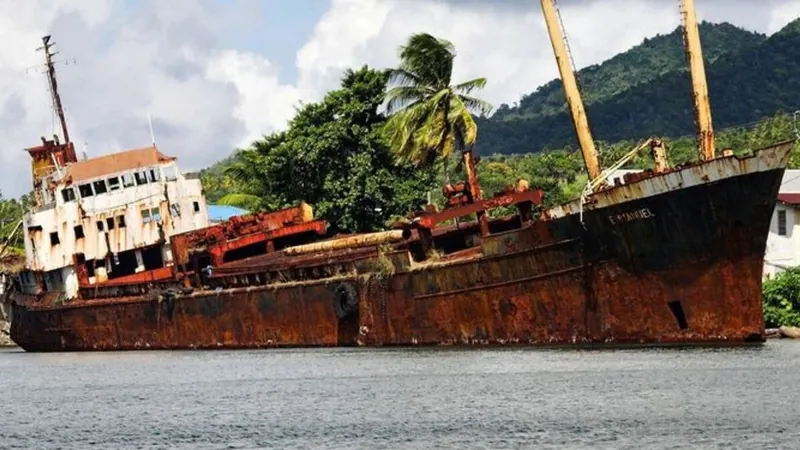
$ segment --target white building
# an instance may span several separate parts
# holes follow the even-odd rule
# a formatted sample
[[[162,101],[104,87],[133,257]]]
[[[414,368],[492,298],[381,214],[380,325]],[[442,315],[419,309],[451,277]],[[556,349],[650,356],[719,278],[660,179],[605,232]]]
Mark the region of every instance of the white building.
[[[199,178],[182,175],[174,158],[165,156],[155,146],[112,154],[66,164],[46,176],[38,187],[41,204],[24,216],[26,269],[21,278],[23,292],[33,293],[39,290],[64,292],[67,298],[74,298],[78,291],[78,280],[75,268],[83,264],[92,284],[170,265],[172,257],[169,247],[169,236],[208,226],[208,216],[205,198]]]
[[[800,170],[786,170],[784,174],[771,224],[764,261],[764,277],[773,276],[785,268],[800,265]]]

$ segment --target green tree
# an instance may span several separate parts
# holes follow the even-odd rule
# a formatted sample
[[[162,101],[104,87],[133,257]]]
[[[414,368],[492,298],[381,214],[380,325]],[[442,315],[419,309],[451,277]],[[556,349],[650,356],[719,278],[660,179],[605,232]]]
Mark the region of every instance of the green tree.
[[[23,230],[17,227],[23,217],[25,210],[29,204],[29,196],[23,195],[19,200],[13,199],[6,199],[0,192],[0,249],[9,241],[0,257],[4,255],[9,251],[22,251],[24,248]]]
[[[489,103],[468,94],[475,90],[483,88],[486,83],[486,78],[478,78],[451,86],[453,64],[456,54],[452,43],[425,33],[411,35],[406,45],[400,47],[400,67],[390,70],[390,82],[394,85],[386,92],[387,110],[390,115],[387,125],[392,149],[402,162],[411,162],[421,167],[429,166],[438,159],[446,161],[456,151],[466,153],[471,151],[477,139],[477,127],[471,113],[486,115],[493,109]],[[478,187],[474,174],[467,166],[467,174],[470,187]],[[445,163],[445,182],[447,182],[447,168]],[[473,192],[473,195],[480,196],[480,192]]]
[[[424,202],[427,187],[433,183],[431,172],[418,170],[409,164],[396,164],[382,131],[386,118],[377,111],[383,101],[389,74],[364,67],[356,71],[349,70],[344,75],[340,89],[329,92],[321,102],[304,105],[290,122],[287,130],[267,136],[253,143],[249,148],[238,151],[226,173],[236,180],[239,189],[223,197],[220,203],[244,207],[253,210],[269,210],[289,206],[303,200],[313,205],[317,216],[326,218],[335,230],[349,232],[371,231],[382,228],[390,217],[404,215],[410,210],[419,208]]]
[[[784,270],[772,279],[765,280],[762,287],[763,293],[763,310],[766,327],[771,328],[783,326],[800,326],[800,267],[794,267]]]
[[[226,170],[235,163],[235,158],[231,156],[220,161],[210,167],[200,171],[200,176],[207,201],[212,204],[216,203],[221,198],[236,188],[235,180],[227,174]]]

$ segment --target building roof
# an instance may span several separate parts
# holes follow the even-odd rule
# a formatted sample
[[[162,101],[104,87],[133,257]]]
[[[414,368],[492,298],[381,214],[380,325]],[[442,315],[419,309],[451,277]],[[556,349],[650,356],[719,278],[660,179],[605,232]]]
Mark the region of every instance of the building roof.
[[[71,178],[73,182],[77,182],[101,177],[105,175],[122,172],[143,167],[151,166],[175,160],[175,158],[167,156],[162,153],[156,148],[151,146],[143,148],[124,151],[96,157],[70,164],[66,167],[67,177]]]
[[[784,172],[777,200],[784,204],[794,206],[800,206],[800,170],[794,169],[788,169]]]
[[[213,222],[219,222],[227,220],[234,216],[239,216],[247,214],[249,211],[239,208],[231,206],[221,205],[207,205],[209,220]]]
[[[794,205],[792,206],[800,205],[800,193],[779,193],[777,198],[779,202],[789,205]]]

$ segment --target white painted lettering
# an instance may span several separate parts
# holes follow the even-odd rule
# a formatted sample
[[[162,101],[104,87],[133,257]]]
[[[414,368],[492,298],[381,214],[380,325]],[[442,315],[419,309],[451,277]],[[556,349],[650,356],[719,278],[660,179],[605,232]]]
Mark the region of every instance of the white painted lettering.
[[[615,215],[609,216],[609,220],[612,225],[615,225],[639,220],[650,219],[654,218],[655,214],[648,208],[642,208],[642,209],[626,212],[620,213]]]

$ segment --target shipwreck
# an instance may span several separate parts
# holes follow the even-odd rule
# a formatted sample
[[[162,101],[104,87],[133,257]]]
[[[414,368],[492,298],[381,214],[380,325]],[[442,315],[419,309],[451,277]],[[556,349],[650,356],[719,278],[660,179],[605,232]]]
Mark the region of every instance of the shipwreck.
[[[521,182],[490,198],[483,198],[467,182],[445,187],[448,204],[442,211],[430,205],[387,232],[329,237],[327,224],[305,203],[280,211],[251,214],[209,226],[201,183],[180,173],[175,160],[152,147],[78,161],[63,120],[63,140],[46,140],[30,149],[36,205],[24,218],[26,268],[19,276],[11,306],[11,338],[26,351],[249,348],[325,346],[468,345],[599,345],[763,342],[765,336],[761,307],[763,257],[771,216],[793,142],[784,142],[738,157],[728,150],[717,156],[693,0],[681,2],[698,132],[699,161],[679,167],[669,167],[661,140],[649,139],[612,167],[601,168],[553,0],[540,0],[590,182],[579,199],[550,208],[542,208],[542,191]],[[652,152],[654,168],[609,183],[609,175],[641,151]],[[62,116],[47,39],[44,43],[57,112]],[[486,212],[498,207],[515,207],[516,214],[490,221]],[[474,214],[481,220],[447,226],[450,220]],[[465,168],[475,170],[472,155],[466,152]]]

